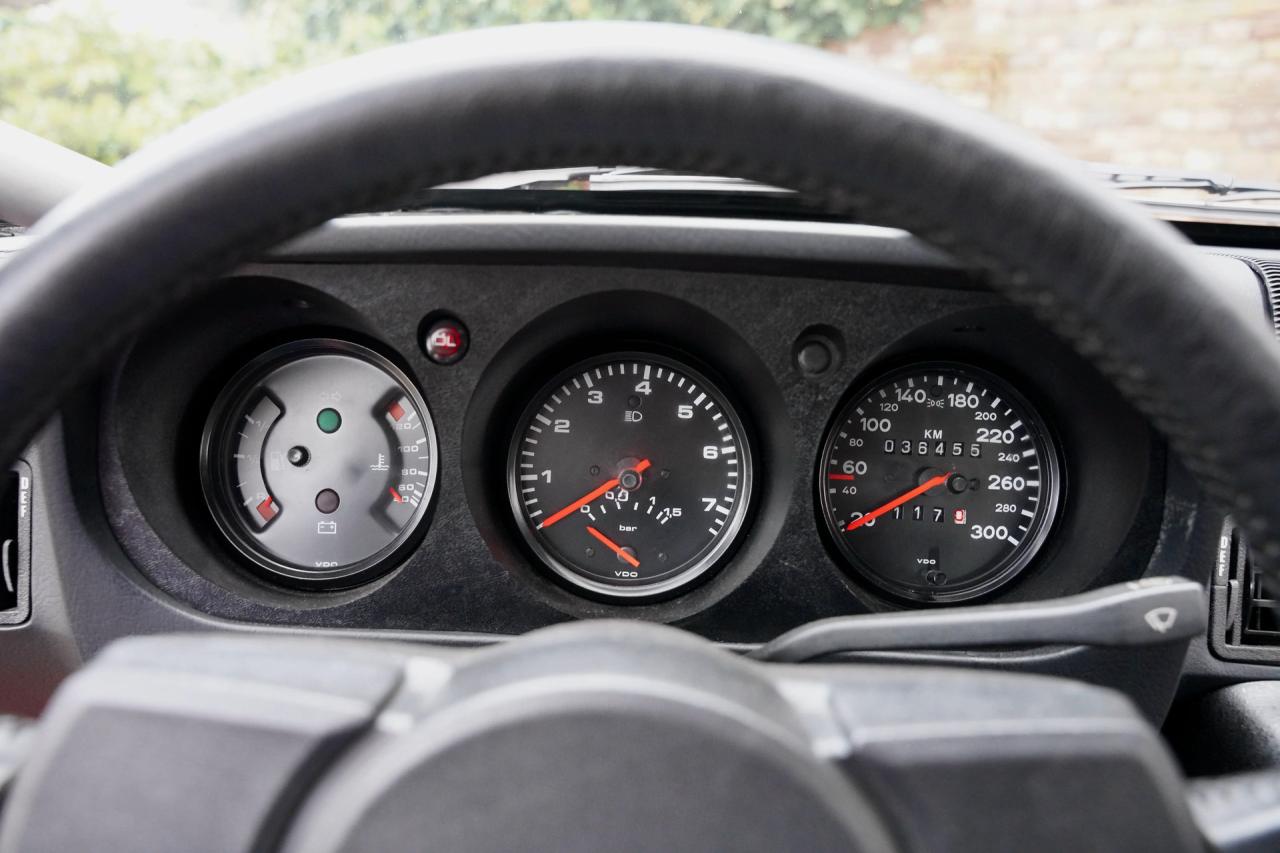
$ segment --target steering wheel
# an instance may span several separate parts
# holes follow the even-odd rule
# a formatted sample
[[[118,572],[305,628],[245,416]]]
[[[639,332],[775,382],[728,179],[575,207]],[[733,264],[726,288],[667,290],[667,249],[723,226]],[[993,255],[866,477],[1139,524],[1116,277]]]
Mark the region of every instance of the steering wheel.
[[[1031,677],[879,667],[766,665],[740,659],[668,627],[583,623],[549,630],[486,653],[427,652],[338,643],[176,639],[126,641],[69,682],[46,715],[43,737],[7,806],[0,849],[111,849],[110,838],[128,838],[128,849],[375,850],[415,845],[455,850],[572,849],[1064,849],[1093,842],[1125,849],[1196,849],[1201,844],[1168,754],[1122,699],[1086,686]],[[1069,162],[1015,132],[929,93],[817,52],[735,34],[661,25],[561,23],[463,34],[397,47],[306,74],[213,112],[122,164],[107,182],[63,204],[32,231],[38,239],[0,272],[0,453],[12,459],[76,386],[93,377],[131,336],[244,259],[344,212],[388,201],[409,188],[564,163],[625,163],[737,176],[797,190],[832,214],[904,228],[950,252],[1068,341],[1161,430],[1200,483],[1244,524],[1261,570],[1280,566],[1280,353],[1262,325],[1239,315],[1195,264],[1177,234],[1093,185]]]

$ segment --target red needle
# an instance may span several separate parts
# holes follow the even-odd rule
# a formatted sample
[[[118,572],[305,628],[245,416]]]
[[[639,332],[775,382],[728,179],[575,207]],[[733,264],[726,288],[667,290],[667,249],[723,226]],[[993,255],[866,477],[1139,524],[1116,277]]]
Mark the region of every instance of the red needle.
[[[591,502],[619,484],[619,478],[614,478],[604,483],[600,486],[537,524],[536,529],[542,529],[554,524],[575,512],[584,505]],[[651,463],[647,458],[637,463],[632,470],[639,473],[648,469]]]
[[[844,530],[851,531],[887,513],[938,486],[944,484],[955,472],[950,472],[933,477],[915,488],[850,522]]]
[[[640,565],[639,561],[633,556],[592,526],[588,525],[586,530],[594,537],[615,553],[619,557],[637,569]]]
[[[388,487],[388,491],[390,492],[394,499],[397,503],[404,502],[403,497],[392,487]]]

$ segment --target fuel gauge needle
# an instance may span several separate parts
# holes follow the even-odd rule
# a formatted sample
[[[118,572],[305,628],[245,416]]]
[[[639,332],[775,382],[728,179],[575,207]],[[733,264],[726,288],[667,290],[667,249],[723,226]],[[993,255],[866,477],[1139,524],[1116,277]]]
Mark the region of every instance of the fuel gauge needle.
[[[641,565],[637,559],[602,533],[592,526],[588,525],[586,528],[589,533],[599,541],[611,550],[620,558],[634,567],[637,568]]]
[[[949,472],[931,478],[915,488],[850,522],[845,529],[846,532],[851,531],[883,515],[946,482],[955,472]]]

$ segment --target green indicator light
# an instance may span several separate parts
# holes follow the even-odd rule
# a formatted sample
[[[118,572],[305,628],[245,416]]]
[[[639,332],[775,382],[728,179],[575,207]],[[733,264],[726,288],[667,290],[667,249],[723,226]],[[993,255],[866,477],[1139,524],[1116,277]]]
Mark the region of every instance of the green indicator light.
[[[329,408],[324,408],[318,414],[316,420],[317,425],[321,431],[327,434],[331,434],[335,432],[340,428],[342,421],[341,415],[335,409]]]

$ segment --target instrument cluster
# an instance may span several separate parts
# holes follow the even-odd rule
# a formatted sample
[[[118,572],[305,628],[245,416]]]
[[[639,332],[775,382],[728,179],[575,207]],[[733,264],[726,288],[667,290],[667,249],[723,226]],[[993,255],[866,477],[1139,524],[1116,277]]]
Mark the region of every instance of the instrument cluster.
[[[596,354],[547,377],[510,427],[504,486],[513,525],[546,578],[598,599],[625,602],[674,596],[719,569],[751,530],[757,450],[751,425],[734,404],[740,392],[687,361],[641,350]],[[1064,479],[1053,428],[1014,383],[984,368],[960,361],[919,361],[887,369],[872,366],[833,413],[810,476],[822,526],[843,571],[903,603],[942,603],[978,598],[1013,582],[1038,558],[1064,503]],[[349,587],[389,571],[421,534],[437,495],[438,442],[428,400],[412,378],[370,347],[338,339],[305,339],[273,347],[238,371],[214,401],[202,435],[200,469],[207,510],[250,569],[308,588]]]
[[[608,277],[566,268],[492,269],[434,267],[426,285],[413,265],[382,268],[369,284],[342,264],[290,269],[297,280],[249,276],[233,279],[178,325],[160,328],[136,345],[107,394],[100,472],[108,523],[134,567],[159,590],[213,617],[261,624],[419,631],[518,633],[569,618],[623,617],[677,623],[724,642],[759,642],[806,621],[843,614],[994,600],[1029,601],[1139,577],[1153,552],[1162,512],[1161,451],[1144,421],[1089,367],[1018,310],[981,291],[870,286],[797,279],[611,269]]]

